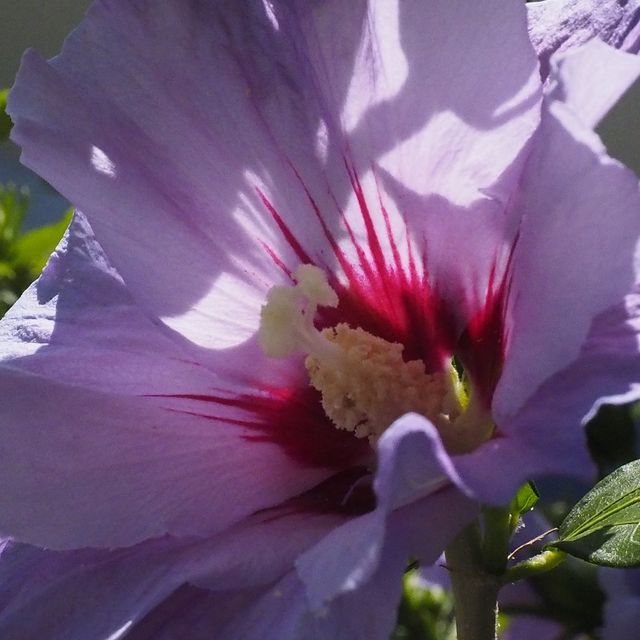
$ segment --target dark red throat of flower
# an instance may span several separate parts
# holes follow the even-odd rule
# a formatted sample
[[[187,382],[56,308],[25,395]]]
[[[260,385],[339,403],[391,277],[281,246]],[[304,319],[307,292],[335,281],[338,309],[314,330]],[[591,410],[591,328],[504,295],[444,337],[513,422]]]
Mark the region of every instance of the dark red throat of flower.
[[[502,369],[506,344],[505,312],[509,283],[510,259],[505,268],[493,267],[484,301],[465,327],[460,326],[460,313],[450,305],[429,276],[429,265],[426,251],[417,256],[409,240],[401,248],[393,236],[389,216],[380,194],[377,205],[380,224],[376,227],[357,175],[345,161],[366,234],[366,245],[361,247],[344,212],[339,210],[340,222],[351,258],[325,220],[316,202],[299,175],[300,183],[307,197],[311,214],[319,223],[333,258],[330,264],[325,256],[311,255],[263,192],[257,192],[288,247],[302,264],[315,265],[327,274],[329,283],[338,295],[339,305],[319,308],[315,323],[319,329],[345,323],[389,342],[403,344],[405,360],[423,360],[429,373],[441,370],[454,354],[463,367],[488,410]],[[282,389],[257,380],[241,394],[214,389],[210,394],[172,396],[175,400],[189,402],[189,412],[218,424],[228,424],[243,428],[247,442],[276,444],[299,464],[334,471],[328,480],[292,502],[290,506],[352,513],[365,512],[373,507],[373,496],[369,483],[364,480],[372,453],[369,443],[346,431],[337,430],[322,410],[320,394],[310,386],[302,367],[299,375]],[[277,266],[294,282],[293,268],[274,247],[263,243],[264,248]],[[391,250],[384,252],[378,233],[380,227],[386,231],[386,244]],[[193,409],[193,402],[203,410]],[[411,237],[407,228],[404,237]]]

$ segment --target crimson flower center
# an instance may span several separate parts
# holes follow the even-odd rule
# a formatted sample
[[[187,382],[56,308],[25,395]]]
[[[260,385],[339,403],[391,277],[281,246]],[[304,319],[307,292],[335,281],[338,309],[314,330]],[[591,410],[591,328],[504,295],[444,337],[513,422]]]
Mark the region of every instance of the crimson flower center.
[[[267,356],[281,359],[302,353],[311,385],[320,392],[323,410],[336,428],[352,432],[357,438],[368,438],[373,447],[385,430],[404,413],[415,412],[427,417],[439,431],[447,448],[453,453],[460,453],[474,449],[488,437],[486,416],[477,415],[467,398],[457,374],[450,363],[441,370],[429,374],[423,360],[405,360],[403,356],[404,346],[378,337],[358,327],[354,328],[345,323],[319,330],[313,325],[318,306],[338,307],[338,295],[328,283],[325,273],[316,266],[307,264],[299,266],[294,275],[296,283],[291,286],[275,286],[268,292],[266,304],[262,307],[259,337],[261,346]]]

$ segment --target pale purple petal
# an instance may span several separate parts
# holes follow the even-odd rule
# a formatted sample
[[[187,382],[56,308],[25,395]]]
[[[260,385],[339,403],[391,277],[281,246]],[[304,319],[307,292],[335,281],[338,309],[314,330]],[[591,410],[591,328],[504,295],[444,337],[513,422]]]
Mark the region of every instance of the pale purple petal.
[[[576,358],[585,342],[591,324],[597,315],[614,306],[622,304],[638,280],[637,266],[640,198],[637,179],[634,174],[607,156],[598,138],[582,126],[564,104],[550,99],[536,142],[523,176],[521,193],[514,205],[520,211],[523,220],[514,256],[514,265],[509,314],[512,327],[504,374],[496,393],[495,409],[499,422],[504,422],[541,383]],[[561,78],[557,80],[561,87],[566,85]]]
[[[130,630],[138,633],[137,626],[151,610],[172,608],[172,593],[188,583],[201,584],[211,582],[217,592],[218,605],[225,603],[227,616],[242,615],[247,603],[238,599],[241,592],[250,592],[253,597],[291,570],[295,557],[342,519],[336,515],[282,514],[257,516],[210,540],[178,540],[167,538],[154,540],[123,550],[100,550],[86,549],[64,552],[52,552],[25,545],[6,542],[0,554],[0,635],[17,640],[25,640],[40,637],[57,640],[116,637]],[[233,608],[229,596],[239,590]],[[284,535],[287,539],[287,545],[279,544]]]
[[[459,498],[460,494],[452,490],[445,490],[438,494],[395,512],[388,518],[386,536],[380,555],[372,573],[367,568],[357,578],[359,585],[344,585],[342,591],[323,603],[314,602],[314,593],[309,590],[309,581],[294,574],[288,576],[260,599],[241,621],[226,631],[221,637],[241,637],[247,640],[308,640],[386,640],[393,630],[396,620],[396,611],[402,592],[402,577],[410,556],[429,562],[438,554],[449,535],[454,535],[473,514],[474,509],[467,500],[465,505]],[[452,510],[444,527],[416,527],[417,522],[430,523],[437,517],[440,525],[445,505]],[[355,535],[351,540],[353,552],[358,556],[364,541]],[[349,563],[354,577],[355,560],[343,556],[343,561]],[[327,550],[323,560],[334,563],[332,554]],[[314,581],[321,581],[327,575],[312,576]]]
[[[378,443],[377,469],[374,485],[378,502],[378,510],[385,514],[449,487],[453,486],[466,493],[469,491],[457,474],[451,458],[445,449],[438,432],[428,419],[418,414],[406,414],[391,425],[385,432]]]
[[[311,607],[308,616],[319,640],[385,640],[389,638],[395,626],[398,608],[402,592],[402,578],[412,549],[406,537],[415,532],[416,518],[433,514],[420,509],[412,510],[409,506],[403,514],[398,514],[389,518],[388,537],[383,549],[380,561],[374,574],[357,589],[353,591],[347,591],[320,607]],[[433,539],[433,544],[437,545],[438,541]],[[459,529],[464,523],[458,523]]]
[[[429,565],[438,557],[449,539],[474,516],[477,508],[453,483],[459,481],[432,425],[423,417],[409,414],[394,423],[381,438],[378,449],[378,468],[375,480],[377,503],[375,511],[355,519],[334,530],[313,548],[298,559],[296,566],[303,583],[312,611],[321,611],[327,607],[331,610],[334,602],[346,594],[355,593],[369,583],[374,590],[381,564],[392,562],[390,556],[397,556],[391,576],[387,571],[385,580],[399,582],[408,558],[412,556]]]
[[[557,457],[558,471],[584,471],[584,465],[562,462],[564,447],[582,438],[580,423],[603,395],[627,394],[639,373],[630,376],[628,367],[637,368],[637,340],[633,326],[627,323],[636,314],[626,300],[638,279],[637,269],[640,198],[637,179],[634,174],[607,156],[597,138],[582,126],[563,104],[552,102],[543,119],[537,143],[528,162],[523,178],[521,195],[515,204],[524,218],[515,252],[508,322],[511,328],[504,369],[494,400],[494,413],[499,429],[507,441],[516,436],[521,442],[494,445],[519,448],[526,441],[537,445],[534,450],[549,444],[551,448],[543,463],[548,473],[555,464],[549,458]],[[579,360],[584,354],[592,358],[598,346],[610,356],[618,354],[621,359],[609,358],[607,378],[599,371],[582,371]],[[585,377],[572,379],[571,398],[564,395],[549,380],[555,375],[576,365]],[[555,442],[549,428],[553,424],[557,435]],[[553,401],[544,391],[553,389]],[[604,378],[608,391],[599,387]],[[617,308],[628,313],[614,313]]]
[[[519,480],[547,474],[576,476],[590,482],[596,477],[595,464],[589,455],[583,426],[603,404],[622,404],[632,402],[640,398],[638,354],[640,325],[640,298],[636,292],[625,297],[623,302],[602,313],[594,319],[578,357],[542,384],[509,424],[515,437],[508,435],[491,443],[460,462],[459,467],[472,467],[473,480],[461,470],[463,477],[472,486],[483,486],[485,499],[505,502]]]
[[[393,628],[396,616],[395,607],[389,604],[399,601],[401,591],[401,571],[397,561],[394,567],[382,565],[380,574],[373,584],[363,586],[357,591],[341,597],[330,606],[320,611],[310,611],[305,598],[304,586],[296,574],[291,574],[269,591],[232,624],[220,634],[220,638],[242,638],[246,640],[387,640]]]
[[[547,76],[550,70],[550,59],[554,53],[566,51],[576,47],[596,37],[616,48],[637,52],[637,47],[634,35],[640,19],[640,2],[636,0],[546,0],[542,2],[532,2],[527,4],[530,37],[540,59],[543,76]]]
[[[180,640],[184,638],[191,640],[226,640],[231,637],[228,632],[232,625],[243,619],[251,608],[270,588],[258,587],[226,592],[215,592],[186,585],[175,591],[169,598],[154,609],[126,635],[127,640]]]
[[[272,506],[307,489],[334,473],[330,452],[297,450],[298,445],[309,448],[318,443],[297,422],[289,432],[279,434],[280,425],[269,415],[262,433],[251,429],[244,411],[202,400],[224,388],[231,397],[242,388],[233,386],[234,356],[226,353],[225,380],[198,363],[197,353],[144,315],[135,304],[118,276],[109,265],[83,219],[77,218],[64,242],[41,276],[0,324],[4,362],[0,368],[0,386],[4,400],[0,409],[2,506],[2,534],[52,548],[128,545],[167,533],[174,535],[208,535],[259,509]],[[240,357],[235,367],[247,366]],[[254,358],[255,372],[261,368]]]
[[[508,504],[519,487],[529,480],[551,475],[577,478],[586,482],[592,481],[596,475],[596,468],[588,452],[586,437],[579,418],[580,407],[572,403],[573,398],[563,398],[558,401],[557,387],[553,388],[553,379],[548,388],[554,392],[548,404],[537,404],[537,396],[532,415],[525,408],[518,417],[517,434],[494,438],[470,454],[459,456],[455,461],[458,472],[468,486],[473,488],[474,495],[480,502],[496,504]]]
[[[327,475],[327,470],[300,467],[275,445],[258,442],[249,443],[235,428],[213,428],[210,420],[165,408],[151,401],[82,390],[18,373],[1,371],[0,384],[5,400],[0,411],[2,426],[2,516],[2,534],[54,548],[66,549],[89,545],[111,547],[129,545],[146,538],[169,533],[175,535],[206,535],[219,531],[257,509],[271,507],[314,484]]]
[[[363,198],[372,214],[370,222],[376,239],[392,268],[406,269],[412,260],[425,270],[440,292],[460,304],[459,315],[464,316],[478,305],[493,265],[504,260],[504,246],[514,232],[513,222],[504,215],[504,206],[515,187],[530,137],[538,122],[540,90],[536,61],[525,33],[523,6],[490,2],[482,4],[439,2],[371,3],[371,32],[366,32],[354,70],[353,93],[360,100],[347,103],[344,124],[349,133],[349,157],[353,160]],[[351,207],[344,212],[350,224],[356,224],[356,237],[365,237],[363,249],[378,270],[381,259]],[[466,241],[471,234],[474,238],[472,245]]]
[[[247,602],[247,607],[221,628],[213,638],[243,638],[243,640],[296,640],[306,638],[318,640],[311,625],[307,611],[303,587],[295,572],[291,572],[270,588],[256,595],[252,602]]]
[[[174,640],[185,637],[195,640],[227,640],[231,638],[240,638],[246,640],[387,640],[395,619],[395,610],[388,604],[399,597],[401,580],[378,580],[375,589],[365,587],[360,591],[342,598],[339,606],[316,615],[309,611],[302,582],[293,571],[270,587],[252,588],[227,592],[215,592],[191,588],[182,588],[148,615],[130,634],[131,640]]]
[[[348,114],[356,126],[349,136],[355,154],[364,156],[358,164],[362,171],[368,163],[375,162],[406,188],[421,196],[437,195],[461,206],[471,206],[487,198],[504,201],[514,184],[513,180],[499,183],[529,138],[538,120],[539,85],[536,76],[536,62],[527,39],[524,8],[514,3],[486,2],[482,5],[437,0],[433,2],[371,3],[372,33],[365,38],[356,62],[352,86],[362,97],[359,102],[347,103]],[[418,213],[407,209],[404,213],[412,218]]]
[[[640,197],[636,175],[607,156],[598,138],[583,126],[564,104],[551,101],[544,115],[537,142],[525,168],[521,193],[514,204],[524,216],[513,260],[513,273],[507,318],[510,333],[503,373],[494,396],[493,410],[499,436],[456,462],[461,474],[482,500],[505,503],[521,483],[532,477],[549,474],[566,474],[588,479],[595,468],[589,458],[583,426],[602,402],[628,402],[639,396],[638,325],[637,295],[632,294],[637,282]]]
[[[101,242],[136,296],[166,322],[200,344],[221,348],[231,316],[247,338],[256,328],[257,312],[268,287],[284,276],[265,249],[281,243],[277,225],[271,219],[257,189],[278,191],[296,214],[309,208],[309,201],[292,165],[310,169],[311,179],[325,183],[313,143],[320,118],[318,97],[296,52],[296,43],[283,38],[270,22],[261,1],[240,4],[229,1],[201,7],[177,1],[161,3],[104,1],[96,3],[79,29],[67,41],[63,53],[49,65],[32,53],[27,54],[11,100],[16,122],[14,137],[24,145],[23,160],[35,168],[87,214]],[[358,11],[348,23],[355,34],[359,28]],[[47,96],[50,107],[41,110],[39,96]],[[319,233],[322,228],[309,226],[305,234]],[[171,46],[167,46],[167,30],[171,32]]]
[[[25,545],[8,543],[0,555],[0,636],[15,640],[30,640],[34,638],[46,638],[50,640],[83,640],[96,637],[104,638],[119,633],[123,634],[142,615],[175,588],[176,575],[167,564],[167,555],[176,545],[175,541],[160,540],[147,545],[119,551],[82,550],[69,552],[49,552]]]
[[[485,238],[478,251],[483,262],[494,259],[495,240],[502,232],[499,212],[516,182],[524,148],[538,120],[539,87],[535,56],[527,40],[525,8],[493,0],[480,5],[457,2],[293,3],[234,2],[198,7],[188,3],[103,0],[95,5],[79,29],[68,39],[62,54],[48,65],[32,52],[26,56],[10,100],[15,139],[24,147],[23,158],[87,214],[97,235],[133,294],[169,325],[199,344],[217,348],[232,346],[252,335],[267,287],[287,276],[284,267],[314,259],[337,266],[344,257],[353,264],[360,250],[380,268],[381,253],[392,254],[383,215],[370,217],[367,207],[386,207],[390,226],[401,240],[406,218],[441,217],[444,198],[463,207],[478,206],[476,226]],[[385,192],[376,179],[376,169],[428,200],[417,209]],[[456,254],[455,249],[444,253],[440,236],[429,241],[434,260]]]
[[[550,100],[564,103],[576,114],[585,125],[595,128],[636,80],[640,74],[640,58],[635,55],[621,52],[597,40],[593,40],[578,48],[553,58],[552,62],[553,72],[546,92]]]
[[[220,382],[218,376],[197,364],[199,352],[173,336],[156,321],[144,314],[134,301],[120,277],[105,256],[85,218],[80,214],[76,214],[69,231],[50,259],[38,281],[26,291],[19,303],[9,310],[0,324],[0,357],[6,364],[10,359],[12,368],[76,386],[125,395],[149,395],[161,393],[204,393]]]
[[[240,393],[261,380],[286,386],[298,373],[298,364],[266,358],[254,339],[237,348],[225,349],[214,355],[194,346],[141,309],[97,242],[84,214],[76,213],[68,233],[51,257],[37,282],[25,292],[19,303],[10,309],[0,323],[0,359],[12,362],[12,367],[74,385],[126,395],[196,396],[211,393],[213,389],[235,390]],[[225,328],[225,334],[235,341],[238,337],[230,320]]]

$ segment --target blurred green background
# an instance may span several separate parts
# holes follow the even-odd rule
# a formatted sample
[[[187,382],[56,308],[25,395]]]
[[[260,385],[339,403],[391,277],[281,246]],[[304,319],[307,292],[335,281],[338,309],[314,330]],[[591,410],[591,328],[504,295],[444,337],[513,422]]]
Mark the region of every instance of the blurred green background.
[[[4,112],[8,89],[12,84],[23,52],[32,46],[48,58],[58,53],[65,36],[80,20],[89,4],[89,0],[0,0],[0,317],[17,297],[37,276],[49,255],[59,240],[70,218],[69,203],[52,189],[49,185],[19,163],[19,149],[8,140],[10,121]]]

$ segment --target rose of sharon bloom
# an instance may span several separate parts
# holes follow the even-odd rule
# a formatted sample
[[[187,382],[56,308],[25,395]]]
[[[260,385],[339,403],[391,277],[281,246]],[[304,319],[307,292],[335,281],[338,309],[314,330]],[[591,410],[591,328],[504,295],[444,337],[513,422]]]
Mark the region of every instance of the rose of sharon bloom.
[[[640,71],[636,59],[595,42],[556,61],[544,89],[520,1],[259,1],[105,0],[95,4],[58,57],[49,62],[27,52],[8,105],[25,161],[74,203],[80,212],[40,277],[2,321],[0,513],[0,631],[10,638],[195,638],[388,638],[409,557],[432,563],[483,502],[506,503],[522,482],[544,473],[590,474],[582,424],[600,403],[638,397],[637,299],[638,185],[635,175],[606,155],[592,128]],[[593,88],[583,70],[596,58],[608,67],[610,80]]]

